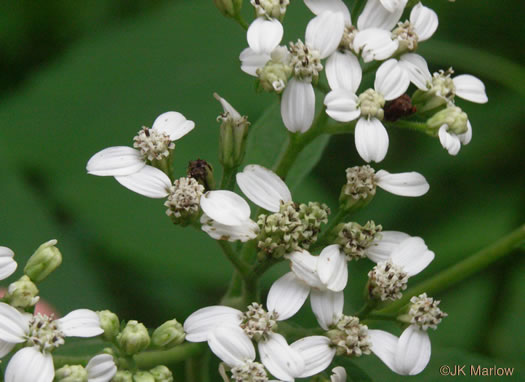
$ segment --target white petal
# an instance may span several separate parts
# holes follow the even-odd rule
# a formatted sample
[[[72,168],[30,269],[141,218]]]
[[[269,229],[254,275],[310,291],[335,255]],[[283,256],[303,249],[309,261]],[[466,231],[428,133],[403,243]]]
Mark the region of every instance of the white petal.
[[[383,189],[393,194],[402,196],[415,197],[424,195],[429,189],[429,185],[424,176],[416,172],[408,172],[395,174],[391,174],[384,170],[379,170],[374,177],[376,184]]]
[[[291,262],[291,268],[296,277],[304,282],[311,287],[318,288],[324,288],[324,286],[319,278],[317,271],[318,256],[312,256],[309,252],[305,250],[296,251],[286,255],[286,256]]]
[[[265,53],[270,54],[274,48],[278,46],[283,36],[284,31],[281,23],[275,18],[268,19],[261,17],[254,20],[249,27],[247,33],[247,40],[250,47],[255,53]]]
[[[290,190],[282,179],[272,171],[260,165],[247,165],[244,170],[236,175],[237,184],[244,194],[254,203],[260,207],[272,212],[278,212],[280,208],[281,202],[288,202],[292,200]]]
[[[93,337],[101,334],[104,332],[100,325],[99,317],[96,312],[86,309],[79,309],[71,312],[60,319],[56,320],[56,322],[61,330],[66,336],[83,337]]]
[[[472,127],[469,120],[468,122],[467,120],[467,130],[465,133],[457,135],[463,145],[465,145],[469,144],[472,138]]]
[[[190,315],[184,322],[184,330],[186,333],[186,340],[190,342],[202,342],[208,340],[208,334],[214,329],[219,326],[239,326],[242,314],[239,310],[225,306],[211,306],[209,307],[201,308]]]
[[[405,6],[407,1],[403,0],[380,0],[382,5],[390,12],[394,12],[396,10],[400,8],[403,9]]]
[[[228,114],[235,120],[240,119],[241,117],[240,113],[227,101],[216,93],[214,93],[214,98],[220,102],[222,107],[223,107],[224,112]]]
[[[13,260],[14,252],[10,249],[4,246],[0,246],[0,281],[10,276],[15,271],[17,267],[17,263]]]
[[[343,312],[344,300],[343,292],[323,291],[312,289],[310,298],[311,306],[319,324],[323,329],[328,330],[330,326],[336,323],[339,319]]]
[[[325,58],[332,54],[338,47],[343,36],[345,25],[344,15],[339,12],[325,11],[320,14],[309,21],[306,29],[305,40],[307,45],[314,49],[319,50],[321,58]]]
[[[369,259],[377,263],[381,262],[386,261],[390,258],[393,251],[398,247],[401,242],[410,237],[411,236],[403,232],[393,231],[384,231],[380,233],[379,238],[374,240],[373,244],[366,250],[366,254]]]
[[[215,191],[209,191],[200,198],[200,205],[205,214],[219,223],[233,226],[245,223],[250,217],[250,208],[247,202],[240,196],[233,192],[224,190],[219,190]]]
[[[408,73],[411,82],[421,90],[427,90],[428,86],[426,85],[431,82],[432,78],[425,59],[421,56],[417,54],[413,53],[406,53],[401,56],[399,63]]]
[[[210,348],[214,354],[231,367],[240,366],[248,360],[255,361],[255,349],[252,342],[242,329],[239,327],[225,326],[227,327],[218,327],[209,333],[208,343]]]
[[[106,382],[110,381],[117,372],[117,368],[114,361],[112,356],[108,354],[102,354],[92,357],[86,366],[86,370],[88,375],[88,382]]]
[[[335,347],[330,347],[331,343],[330,339],[324,336],[310,336],[299,340],[290,345],[295,350],[299,353],[304,360],[305,364],[304,371],[297,377],[301,378],[305,378],[319,373],[325,370],[331,363],[335,355],[336,351]]]
[[[355,93],[359,87],[362,77],[362,69],[356,56],[352,53],[348,51],[343,52],[335,51],[328,59],[326,63],[326,74],[330,87],[332,90],[341,88],[349,90],[353,93]]]
[[[359,16],[357,25],[359,30],[362,30],[370,28],[377,28],[389,31],[391,31],[398,22],[403,12],[406,0],[403,0],[403,6],[396,9],[392,12],[386,9],[379,0],[368,0],[360,16]]]
[[[410,325],[402,334],[399,339],[395,355],[396,373],[403,375],[415,375],[420,373],[426,366],[430,360],[431,350],[431,343],[427,332],[420,330],[416,325]]]
[[[28,323],[30,316],[22,313],[20,311],[5,303],[0,303],[0,340],[9,343],[20,343],[25,342],[25,336],[29,329]]]
[[[7,342],[0,340],[0,341],[0,359],[4,357],[6,355],[11,352],[11,350],[17,345],[14,343]]]
[[[483,82],[476,77],[468,74],[463,74],[453,78],[453,81],[455,88],[456,95],[461,98],[472,102],[479,103],[484,103],[488,102],[488,100]]]
[[[461,142],[459,138],[454,134],[450,134],[447,130],[449,125],[444,125],[439,128],[438,134],[442,147],[446,149],[450,155],[454,156],[458,154],[460,150],[461,146]]]
[[[116,147],[110,147],[100,151],[91,157],[87,164],[86,169],[89,174],[99,176],[123,176],[135,173],[142,169],[146,164],[139,151],[130,147],[124,146],[118,146]]]
[[[428,39],[433,35],[437,28],[439,23],[437,14],[431,9],[422,5],[423,4],[419,3],[413,7],[410,16],[410,22],[414,28],[418,37],[418,42],[424,41]]]
[[[386,100],[392,100],[404,94],[410,85],[410,78],[408,73],[395,59],[391,59],[381,64],[376,73],[376,77],[374,85],[375,90],[382,94]]]
[[[49,353],[43,354],[38,351],[36,347],[27,347],[18,351],[10,360],[5,373],[5,382],[52,382],[54,378],[54,369],[52,356]]]
[[[351,25],[351,20],[350,13],[347,7],[342,0],[304,0],[305,5],[316,15],[319,15],[325,11],[338,12],[342,13],[344,16],[345,24],[349,26]]]
[[[354,50],[358,53],[360,53],[365,63],[375,60],[379,61],[384,60],[392,56],[398,48],[399,44],[398,40],[392,40],[390,31],[376,28],[370,28],[358,31],[354,39],[353,44]]]
[[[152,129],[154,129],[169,135],[171,142],[179,139],[191,131],[195,127],[195,123],[186,119],[182,114],[178,112],[171,111],[162,114],[157,117],[152,125]]]
[[[341,88],[329,92],[325,97],[324,102],[326,106],[326,113],[335,120],[341,122],[348,122],[359,118],[361,112],[357,106],[358,98],[352,91]]]
[[[401,242],[391,255],[391,259],[394,264],[402,267],[405,272],[407,272],[409,277],[417,274],[427,267],[434,258],[434,253],[428,249],[423,239],[416,237],[411,237]]]
[[[241,70],[246,73],[253,76],[257,77],[257,69],[264,67],[266,63],[270,60],[270,53],[256,53],[253,49],[249,48],[245,48],[241,53],[239,58],[241,62]]]
[[[376,118],[367,119],[362,117],[357,122],[354,135],[356,148],[361,158],[367,162],[373,161],[375,162],[379,162],[383,160],[388,150],[389,141],[388,134],[381,122]]]
[[[348,279],[348,270],[346,256],[342,252],[339,245],[331,245],[324,248],[320,254],[317,266],[317,272],[322,283],[326,285],[326,288],[335,292],[342,291],[346,286]]]
[[[309,294],[310,288],[293,274],[293,272],[289,272],[273,283],[268,294],[267,301],[267,307],[269,312],[277,312],[277,320],[282,321],[286,320],[296,314],[298,310],[302,307]]]
[[[281,103],[281,114],[284,124],[288,130],[294,133],[297,132],[306,132],[311,126],[314,118],[315,110],[315,95],[313,87],[309,82],[302,81],[292,78],[288,83],[283,93]]]
[[[343,367],[339,366],[332,369],[332,371],[333,373],[331,377],[331,382],[346,382],[347,378],[347,374],[345,369]]]
[[[238,241],[245,242],[249,240],[254,239],[259,231],[259,227],[253,220],[249,219],[238,225],[233,226],[231,225],[226,225],[216,222],[204,213],[203,214],[200,219],[201,225],[201,229],[211,237],[216,240],[226,240],[231,242]]]
[[[282,381],[293,381],[295,377],[297,377],[303,373],[305,367],[305,363],[298,351],[290,347],[283,336],[277,333],[271,333],[268,340],[264,341],[259,341],[258,348],[262,363],[271,374]]]
[[[368,334],[370,339],[371,345],[371,351],[387,366],[396,373],[395,357],[398,343],[398,338],[390,333],[380,330],[368,330]]]
[[[171,185],[171,181],[167,175],[162,171],[152,166],[146,165],[139,171],[130,175],[124,176],[115,176],[115,179],[123,186],[141,195],[151,198],[164,198],[168,196],[168,190]]]

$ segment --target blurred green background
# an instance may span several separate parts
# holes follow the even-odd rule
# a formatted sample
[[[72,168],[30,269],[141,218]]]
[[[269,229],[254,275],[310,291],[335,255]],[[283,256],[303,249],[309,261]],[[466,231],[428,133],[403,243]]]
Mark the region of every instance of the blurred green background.
[[[81,307],[114,310],[121,319],[137,319],[152,327],[174,317],[181,321],[197,308],[217,303],[230,278],[230,267],[216,244],[199,231],[171,226],[160,200],[151,200],[129,192],[112,179],[87,176],[84,166],[92,154],[108,146],[131,145],[134,134],[162,112],[175,109],[196,122],[197,128],[177,143],[175,168],[178,176],[183,176],[189,160],[200,158],[210,161],[220,173],[217,157],[218,126],[215,119],[221,110],[211,94],[218,92],[254,123],[275,101],[270,95],[254,93],[254,80],[239,70],[238,53],[247,46],[242,28],[221,16],[210,1],[125,0],[78,2],[55,0],[39,2],[23,1],[0,3],[0,85],[0,157],[1,243],[15,251],[20,267],[41,243],[55,237],[64,256],[63,266],[40,286],[41,294],[62,313]],[[411,286],[488,245],[524,222],[523,165],[525,74],[523,48],[525,42],[522,20],[524,1],[431,0],[424,3],[439,12],[440,26],[433,38],[419,46],[433,71],[453,65],[457,74],[471,73],[485,81],[489,102],[486,106],[457,101],[468,114],[474,130],[472,144],[462,148],[457,158],[449,156],[434,138],[390,128],[390,148],[386,160],[375,166],[392,172],[415,171],[423,173],[431,185],[429,194],[413,200],[379,192],[372,204],[355,218],[361,224],[372,218],[385,228],[423,237],[437,257],[427,270],[410,281]],[[413,380],[440,381],[439,366],[460,364],[516,367],[516,381],[524,373],[525,295],[523,252],[512,255],[438,296],[449,315],[436,332],[431,331],[433,356],[427,369]],[[346,167],[362,163],[355,151],[352,135],[317,141],[302,167],[291,171],[294,201],[320,200],[335,208]],[[285,134],[275,105],[260,123],[256,123],[250,145],[254,149],[247,160],[271,165]],[[349,314],[357,309],[371,262],[352,264],[345,309]],[[310,15],[300,0],[291,3],[285,21],[285,42],[302,37]],[[403,379],[389,371],[376,357],[368,356],[355,361],[374,381],[397,381]],[[287,269],[283,263],[263,278],[265,288]],[[315,324],[309,307],[303,308],[299,318],[306,326]],[[315,165],[312,174],[302,180],[302,172]],[[176,381],[184,381],[183,372],[177,369]],[[248,0],[244,12],[251,17]],[[326,143],[320,162],[315,163]],[[214,369],[212,380],[218,379]]]

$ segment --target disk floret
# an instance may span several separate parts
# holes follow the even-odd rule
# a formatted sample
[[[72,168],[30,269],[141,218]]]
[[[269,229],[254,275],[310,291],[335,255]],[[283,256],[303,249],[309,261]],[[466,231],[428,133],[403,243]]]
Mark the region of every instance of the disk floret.
[[[370,354],[371,343],[368,333],[368,327],[365,325],[361,325],[358,317],[342,315],[341,317],[331,330],[327,331],[327,335],[336,349],[336,354],[339,355],[353,356],[358,357],[364,354]]]
[[[178,221],[188,219],[198,214],[200,198],[204,192],[204,187],[193,178],[189,177],[183,177],[176,180],[170,188],[167,200],[164,204],[168,208],[166,212],[167,215]]]
[[[27,344],[30,346],[38,346],[41,352],[50,352],[64,344],[64,333],[59,328],[53,316],[50,316],[39,314],[34,315],[29,322],[29,329],[27,333]]]
[[[437,325],[441,322],[443,318],[449,316],[439,308],[440,301],[427,296],[427,293],[420,294],[422,295],[412,297],[410,301],[411,303],[408,315],[410,316],[410,323],[418,326],[423,330],[427,330],[428,328],[437,329]]]
[[[240,326],[244,331],[248,337],[257,341],[268,338],[266,337],[277,328],[277,317],[275,313],[270,313],[265,310],[261,304],[253,303],[248,306],[248,310],[243,313]]]
[[[321,63],[321,59],[319,51],[315,50],[304,43],[299,39],[296,43],[291,42],[289,45],[289,50],[291,54],[291,66],[295,77],[302,80],[317,81],[319,74],[323,69],[323,65]]]
[[[232,377],[233,381],[240,382],[264,382],[268,381],[268,376],[264,367],[262,364],[251,360],[247,360],[244,364],[231,368]]]
[[[171,140],[168,134],[159,131],[155,129],[151,129],[146,127],[143,127],[134,138],[134,142],[133,147],[138,149],[144,158],[150,161],[163,159],[169,157],[170,151],[175,148],[175,144]]]
[[[350,50],[350,51],[354,50],[353,42],[355,37],[357,33],[357,28],[354,26],[349,25],[351,26],[345,26],[345,29],[339,47],[340,50],[346,51]]]
[[[445,99],[449,102],[453,101],[455,94],[455,86],[453,81],[451,77],[454,72],[453,68],[449,68],[447,71],[441,70],[433,74],[432,80],[429,91],[432,93]]]
[[[368,89],[360,94],[358,98],[361,112],[361,116],[369,118],[376,118],[380,120],[384,119],[384,112],[383,108],[385,104],[385,100],[383,95],[373,89]]]
[[[289,0],[250,0],[256,11],[257,16],[260,17],[276,18],[282,20],[286,12],[287,7],[289,4]]]
[[[402,294],[401,292],[407,288],[408,275],[400,266],[393,264],[391,260],[379,263],[368,273],[369,279],[369,292],[372,297],[379,298],[383,301],[388,300],[395,300],[401,298]]]
[[[418,46],[418,42],[419,38],[414,27],[409,20],[404,22],[399,22],[396,28],[392,32],[392,38],[399,40],[399,51],[415,51]]]
[[[274,91],[279,94],[285,89],[288,79],[292,75],[291,56],[285,47],[277,46],[272,52],[270,58],[263,67],[256,70],[256,73],[259,79],[259,84],[265,91]]]
[[[351,222],[343,224],[338,231],[338,235],[335,243],[340,245],[348,260],[358,260],[366,257],[366,251],[378,236],[382,230],[382,225],[376,225],[374,221],[369,221],[363,226],[355,222]]]
[[[376,186],[374,178],[375,171],[370,165],[365,165],[363,166],[356,166],[346,169],[346,173],[347,183],[343,186],[342,193],[356,200],[363,199],[367,199],[370,197],[375,195],[376,191]]]

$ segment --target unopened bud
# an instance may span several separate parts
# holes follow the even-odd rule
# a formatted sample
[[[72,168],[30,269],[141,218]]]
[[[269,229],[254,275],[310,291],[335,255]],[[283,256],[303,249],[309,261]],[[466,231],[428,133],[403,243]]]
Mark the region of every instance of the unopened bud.
[[[212,165],[206,161],[201,159],[196,159],[198,160],[190,161],[187,170],[187,176],[194,179],[205,188],[205,191],[209,191],[214,189],[215,185],[213,169]]]
[[[39,300],[38,295],[39,291],[35,284],[32,282],[28,276],[24,275],[17,281],[10,284],[7,291],[6,298],[10,305],[16,308],[25,309],[34,306]]]
[[[171,371],[165,366],[164,365],[160,365],[148,371],[154,378],[155,382],[173,382],[173,375]]]
[[[99,319],[100,323],[100,327],[104,330],[103,338],[109,341],[113,341],[119,333],[120,329],[120,324],[118,316],[114,313],[108,310],[106,310],[97,312]]]
[[[213,0],[214,3],[220,12],[225,16],[235,18],[239,13],[242,7],[242,0]]]
[[[467,132],[468,128],[467,121],[468,123],[468,117],[466,113],[462,111],[459,107],[450,105],[446,108],[434,114],[432,117],[427,120],[427,124],[429,128],[436,136],[441,126],[446,125],[448,126],[447,130],[457,135]]]
[[[126,325],[124,329],[119,333],[117,337],[117,341],[120,347],[126,354],[131,355],[138,353],[145,349],[149,346],[150,342],[150,337],[146,327],[141,323],[134,320],[130,320]]]
[[[54,381],[59,382],[88,382],[88,375],[86,370],[82,366],[78,365],[66,365],[55,371],[55,377]]]
[[[133,382],[156,382],[155,378],[154,377],[150,372],[146,371],[137,371],[133,376]]]
[[[165,322],[154,331],[152,335],[152,344],[159,347],[169,348],[180,344],[184,341],[185,335],[184,330],[182,326],[177,320],[173,319]]]
[[[120,370],[119,370],[111,380],[111,382],[134,382],[133,375],[130,371]]]
[[[51,273],[58,268],[62,261],[62,256],[59,250],[54,246],[57,244],[57,240],[50,240],[40,246],[30,258],[27,263],[24,269],[24,272],[33,282],[38,283],[44,280]]]

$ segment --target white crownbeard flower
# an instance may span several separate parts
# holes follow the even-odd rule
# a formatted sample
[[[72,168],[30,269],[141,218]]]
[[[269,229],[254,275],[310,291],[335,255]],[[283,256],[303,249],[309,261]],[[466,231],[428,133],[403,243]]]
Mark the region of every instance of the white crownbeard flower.
[[[15,272],[17,268],[17,263],[13,260],[14,252],[10,249],[4,246],[0,246],[0,280],[5,279]]]
[[[430,360],[431,348],[430,340],[426,331],[421,330],[415,325],[411,325],[405,329],[399,338],[387,332],[380,330],[369,330],[369,334],[372,344],[371,350],[394,372],[401,375],[415,375],[420,373],[426,366]]]
[[[426,73],[424,79],[427,83],[427,88],[421,90],[425,90],[440,97],[448,103],[453,103],[455,96],[457,96],[468,101],[482,104],[488,102],[488,98],[486,94],[485,86],[483,82],[475,76],[468,74],[458,75],[451,79],[451,75],[455,72],[450,68],[446,71],[440,70],[439,72],[435,72],[432,77]]]
[[[472,129],[471,125],[469,121],[467,121],[467,132],[460,134],[456,134],[453,132],[448,130],[448,125],[445,124],[441,126],[438,132],[439,139],[442,146],[447,150],[449,154],[454,156],[458,154],[462,145],[466,145],[469,144],[472,138]]]
[[[181,114],[177,112],[166,112],[156,118],[151,129],[145,128],[141,130],[135,140],[135,146],[141,150],[125,146],[110,147],[100,151],[91,157],[87,164],[86,169],[89,174],[99,176],[112,176],[125,187],[142,195],[153,198],[162,198],[168,195],[167,189],[171,186],[171,182],[166,174],[154,167],[147,165],[148,161],[166,158],[174,147],[174,142],[190,132],[195,126],[194,122],[188,120]]]
[[[91,310],[81,309],[73,311],[59,320],[45,315],[38,314],[34,316],[21,312],[7,304],[0,302],[0,357],[4,356],[12,350],[15,345],[20,344],[27,345],[15,353],[8,364],[5,374],[5,382],[29,381],[50,382],[54,379],[54,370],[52,357],[50,352],[64,343],[64,338],[69,336],[80,337],[94,337],[103,333],[97,314]]]

